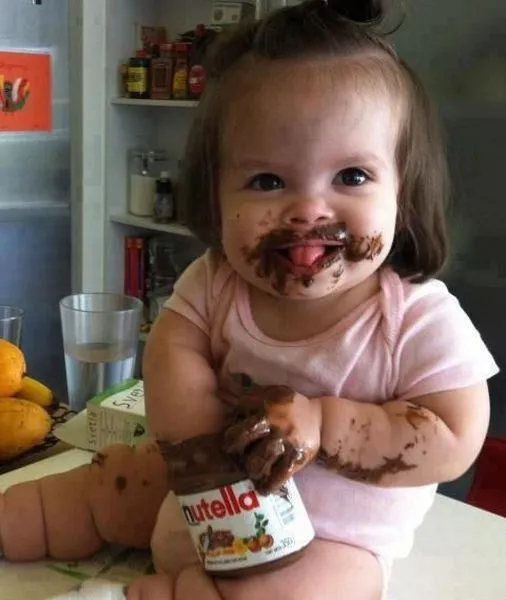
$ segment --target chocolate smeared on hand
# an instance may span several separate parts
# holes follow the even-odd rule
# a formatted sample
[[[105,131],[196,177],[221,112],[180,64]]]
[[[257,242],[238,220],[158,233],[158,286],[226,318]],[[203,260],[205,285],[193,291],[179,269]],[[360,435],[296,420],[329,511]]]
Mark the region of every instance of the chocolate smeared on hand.
[[[280,489],[297,471],[314,458],[319,446],[319,431],[315,431],[307,426],[311,419],[307,418],[308,413],[307,404],[309,400],[285,386],[271,386],[264,388],[256,388],[252,394],[244,397],[244,404],[258,405],[259,394],[263,399],[263,407],[238,420],[224,431],[223,444],[225,451],[238,456],[246,471],[260,493],[271,493]]]

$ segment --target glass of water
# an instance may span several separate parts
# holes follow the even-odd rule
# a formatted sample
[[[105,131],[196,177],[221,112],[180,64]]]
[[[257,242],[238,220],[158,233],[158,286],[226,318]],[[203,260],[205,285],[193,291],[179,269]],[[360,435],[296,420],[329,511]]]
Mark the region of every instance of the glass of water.
[[[139,299],[119,294],[97,293],[85,293],[68,296],[62,299],[60,305],[69,404],[72,410],[79,412],[86,408],[87,401],[111,386],[132,377],[134,372],[143,304]]]
[[[21,343],[22,329],[24,314],[23,309],[14,306],[0,305],[0,338],[7,340],[20,347]]]

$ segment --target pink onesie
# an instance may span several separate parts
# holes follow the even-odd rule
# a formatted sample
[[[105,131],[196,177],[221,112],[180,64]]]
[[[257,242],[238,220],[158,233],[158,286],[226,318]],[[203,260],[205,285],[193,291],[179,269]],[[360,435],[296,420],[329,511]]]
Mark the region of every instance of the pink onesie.
[[[380,275],[380,290],[375,296],[359,306],[325,333],[298,342],[281,342],[267,337],[256,327],[250,311],[248,286],[223,258],[208,252],[188,267],[176,284],[174,293],[165,306],[188,319],[209,336],[215,368],[221,387],[238,394],[242,385],[257,384],[261,385],[284,384],[309,397],[335,395],[359,401],[381,403],[394,399],[407,399],[430,393],[469,386],[486,380],[498,372],[498,368],[473,324],[443,283],[435,280],[422,284],[414,284],[402,279],[389,268],[383,268]],[[312,464],[295,477],[318,537],[362,547],[387,560],[405,556],[411,551],[414,532],[431,506],[436,492],[436,485],[406,488],[383,488],[352,481]]]

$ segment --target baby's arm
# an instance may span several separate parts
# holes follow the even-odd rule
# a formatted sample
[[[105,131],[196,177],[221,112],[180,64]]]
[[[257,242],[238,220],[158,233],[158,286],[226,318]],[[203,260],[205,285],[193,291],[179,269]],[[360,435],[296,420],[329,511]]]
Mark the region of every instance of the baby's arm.
[[[217,381],[211,365],[211,358],[208,335],[187,319],[169,309],[164,309],[154,325],[146,346],[143,362],[143,371],[146,401],[146,413],[150,430],[159,440],[176,441],[202,434],[217,432],[223,428],[225,415],[224,404],[216,397]]]
[[[427,395],[407,401],[396,400],[380,405],[358,402],[342,398],[326,397],[318,399],[321,406],[321,438],[319,459],[327,467],[351,479],[384,486],[415,486],[452,480],[458,477],[470,467],[479,452],[487,431],[489,416],[489,401],[487,384],[483,383],[461,389]]]

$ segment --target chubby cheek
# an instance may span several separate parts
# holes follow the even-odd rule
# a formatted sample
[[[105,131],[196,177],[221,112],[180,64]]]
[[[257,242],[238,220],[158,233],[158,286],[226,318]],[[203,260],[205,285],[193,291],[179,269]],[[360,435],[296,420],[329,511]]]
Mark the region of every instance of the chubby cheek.
[[[222,215],[222,241],[226,254],[235,254],[239,251],[243,253],[245,247],[253,248],[262,237],[273,229],[275,225],[273,211],[269,209],[261,211],[254,211],[240,208]]]
[[[347,250],[347,257],[350,262],[383,262],[390,251],[395,233],[396,216],[397,212],[395,204],[391,201],[387,201],[384,206],[377,207],[349,214],[346,220],[346,224],[350,237],[350,243]]]

